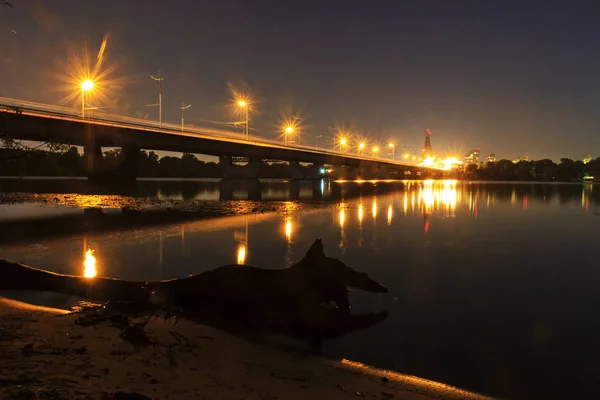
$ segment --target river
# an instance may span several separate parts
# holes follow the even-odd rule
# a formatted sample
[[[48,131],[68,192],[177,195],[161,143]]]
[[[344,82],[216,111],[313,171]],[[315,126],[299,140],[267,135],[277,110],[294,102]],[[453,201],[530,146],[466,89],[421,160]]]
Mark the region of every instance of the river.
[[[326,353],[488,394],[510,398],[590,398],[598,395],[600,340],[598,336],[600,293],[600,189],[590,184],[497,183],[443,181],[290,183],[277,180],[224,188],[218,181],[141,181],[124,188],[96,188],[81,180],[55,179],[0,179],[0,227],[5,231],[0,242],[0,257],[61,273],[82,274],[85,249],[95,250],[98,275],[127,279],[149,280],[182,277],[235,262],[278,269],[299,261],[315,238],[322,238],[327,254],[365,272],[391,289],[387,296],[350,292],[354,312],[388,310],[391,316],[383,323],[326,345]],[[210,217],[132,227],[118,224],[120,208],[178,208],[205,213]],[[99,207],[117,220],[110,230],[79,230],[68,225],[72,218],[79,218],[87,207]]]

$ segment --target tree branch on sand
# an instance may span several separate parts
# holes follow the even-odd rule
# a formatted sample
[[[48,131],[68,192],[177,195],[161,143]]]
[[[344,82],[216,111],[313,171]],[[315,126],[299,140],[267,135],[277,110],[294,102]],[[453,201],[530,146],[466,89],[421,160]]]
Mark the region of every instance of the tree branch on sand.
[[[319,351],[324,340],[338,338],[350,331],[367,328],[387,318],[386,312],[357,315],[350,314],[348,287],[375,293],[387,293],[387,288],[370,278],[367,274],[356,271],[337,259],[328,257],[324,253],[322,241],[318,239],[312,245],[302,260],[289,268],[278,270],[256,268],[250,266],[228,265],[185,278],[153,282],[139,282],[97,277],[89,279],[82,277],[57,274],[0,259],[0,290],[34,290],[54,292],[78,296],[98,301],[123,302],[133,306],[141,313],[152,314],[161,309],[177,313],[182,317],[225,329],[239,332],[250,331],[283,334],[305,340],[314,350]]]

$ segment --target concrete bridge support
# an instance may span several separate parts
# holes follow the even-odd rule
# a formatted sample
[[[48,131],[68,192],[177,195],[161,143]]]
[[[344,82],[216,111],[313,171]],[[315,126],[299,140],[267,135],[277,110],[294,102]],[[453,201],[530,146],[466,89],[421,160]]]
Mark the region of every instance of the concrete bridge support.
[[[299,200],[300,196],[300,192],[301,184],[299,180],[291,180],[289,184],[289,200],[293,201],[295,200]]]
[[[114,182],[131,181],[135,181],[137,177],[138,173],[139,154],[141,149],[137,146],[129,145],[123,147],[119,156],[117,165],[107,165],[103,158],[101,146],[94,140],[94,135],[87,131],[86,143],[84,147],[84,163],[87,176],[90,181]]]
[[[294,180],[300,180],[304,178],[304,176],[302,172],[300,167],[300,163],[297,161],[290,161],[289,163],[291,175],[291,179]]]
[[[233,163],[231,157],[227,156],[222,156],[218,158],[222,176],[225,179],[251,179],[255,180],[258,179],[262,163],[262,159],[258,158],[250,158],[246,166],[238,166]]]

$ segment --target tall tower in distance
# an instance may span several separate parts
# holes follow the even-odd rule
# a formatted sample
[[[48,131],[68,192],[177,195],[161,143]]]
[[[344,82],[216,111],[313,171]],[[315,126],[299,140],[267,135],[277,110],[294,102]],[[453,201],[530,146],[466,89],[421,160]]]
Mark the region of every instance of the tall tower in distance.
[[[429,129],[427,129],[425,135],[425,144],[423,150],[423,156],[425,157],[432,156],[431,135],[431,133]]]

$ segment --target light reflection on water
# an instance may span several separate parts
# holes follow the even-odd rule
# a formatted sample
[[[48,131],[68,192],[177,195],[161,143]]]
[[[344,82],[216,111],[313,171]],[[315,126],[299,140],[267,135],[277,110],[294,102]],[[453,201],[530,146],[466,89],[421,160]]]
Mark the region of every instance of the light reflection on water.
[[[82,274],[82,244],[85,239],[99,261],[99,275],[140,280],[181,277],[231,263],[281,268],[298,261],[315,238],[322,237],[328,255],[341,258],[351,266],[368,273],[388,286],[392,294],[384,297],[352,292],[354,311],[390,309],[391,317],[380,325],[327,346],[332,353],[387,368],[511,398],[567,397],[559,379],[549,383],[547,376],[561,375],[565,381],[578,382],[578,388],[591,387],[586,380],[600,355],[600,340],[585,332],[597,332],[597,315],[600,248],[596,245],[600,232],[600,194],[590,185],[492,184],[427,181],[398,183],[322,183],[299,190],[284,183],[261,188],[264,195],[286,199],[301,197],[314,202],[314,188],[320,197],[323,187],[329,195],[329,206],[309,207],[298,201],[285,201],[276,213],[258,213],[96,234],[74,235],[66,239],[47,239],[34,243],[0,245],[0,257],[63,273]],[[172,189],[173,198],[184,199]]]

